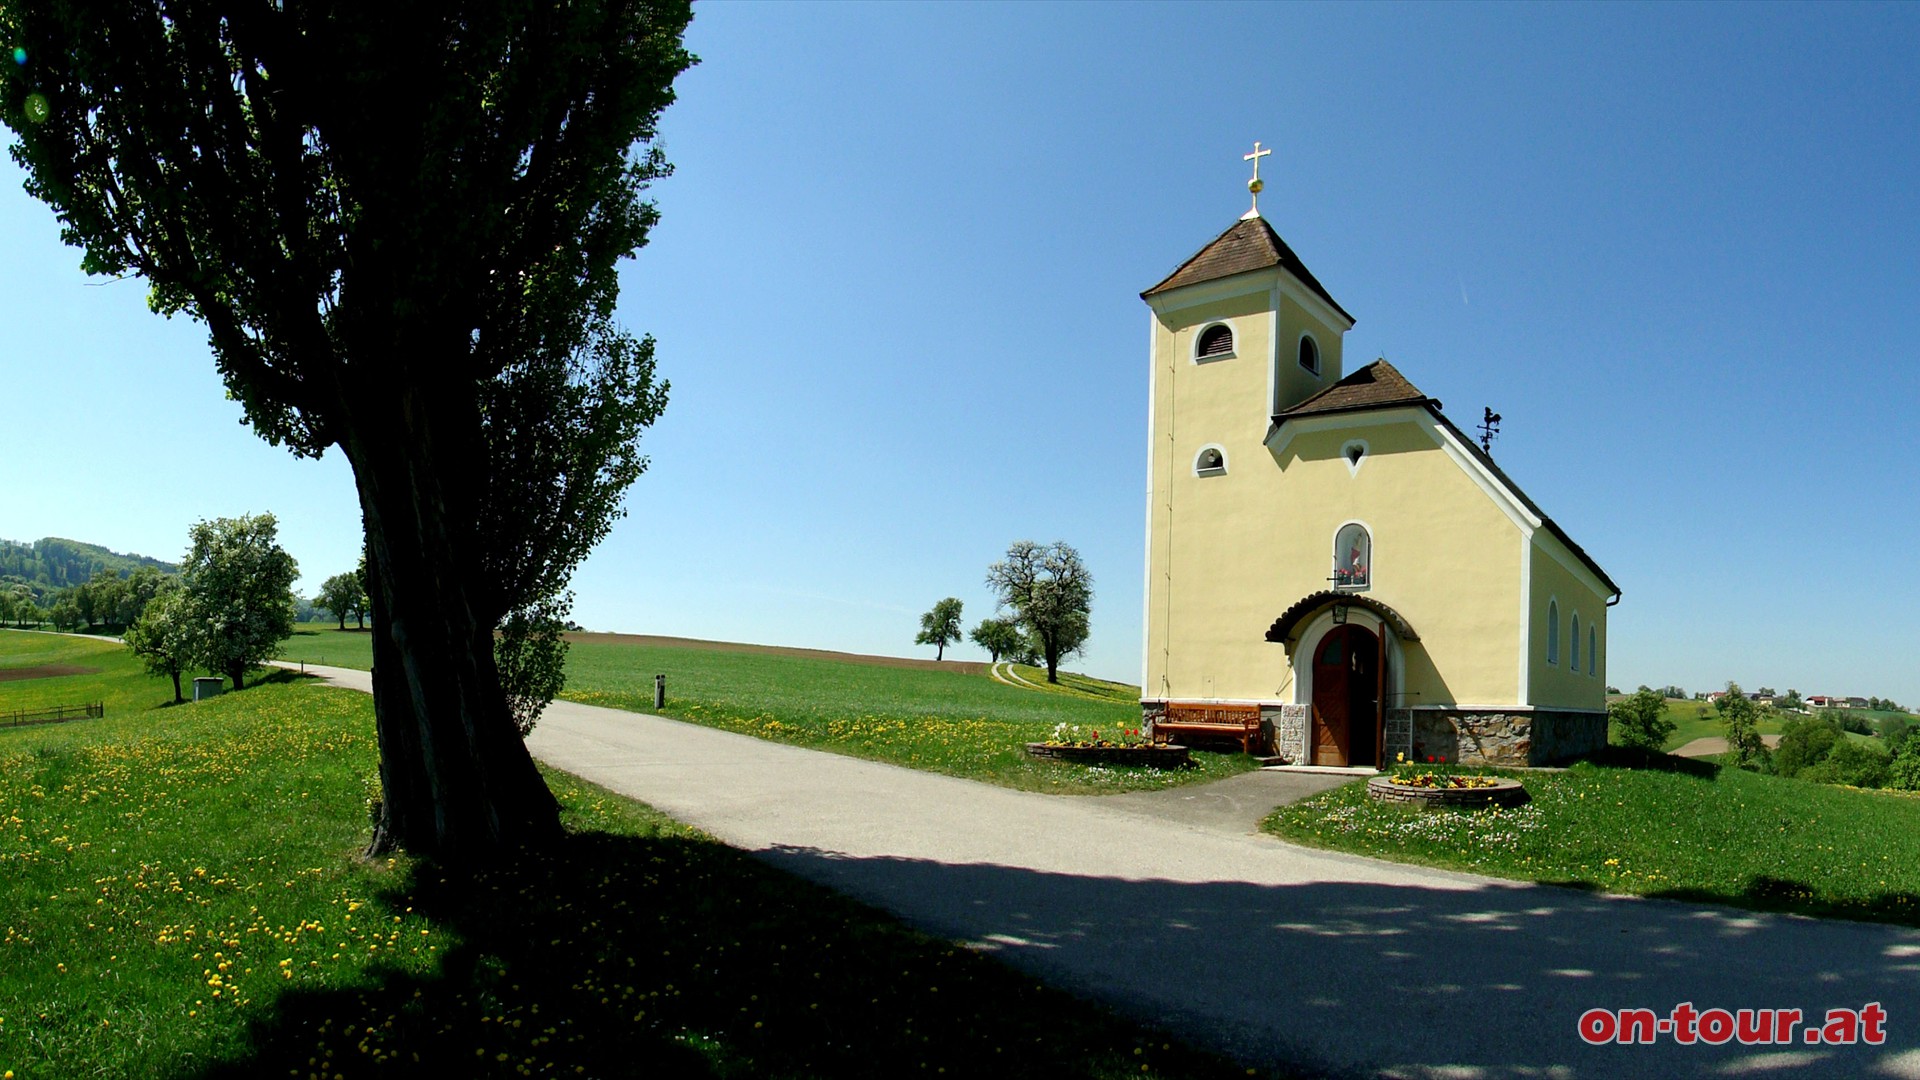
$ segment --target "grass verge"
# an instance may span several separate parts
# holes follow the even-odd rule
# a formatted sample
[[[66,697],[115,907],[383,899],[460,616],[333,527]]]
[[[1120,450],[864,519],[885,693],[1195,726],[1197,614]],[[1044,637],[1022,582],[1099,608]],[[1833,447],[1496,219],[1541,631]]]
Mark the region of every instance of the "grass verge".
[[[279,674],[263,685],[190,707],[0,734],[0,1069],[18,1076],[685,1076],[754,1077],[951,1075],[1228,1077],[1247,1071],[1030,980],[991,959],[909,930],[884,915],[781,873],[643,806],[557,772],[548,774],[569,828],[565,844],[479,876],[454,876],[406,859],[366,863],[353,854],[364,841],[376,752],[368,698]]]
[[[1099,767],[1033,759],[1024,752],[1024,743],[1043,740],[1061,723],[1096,729],[1117,729],[1140,724],[1139,703],[1031,691],[1002,684],[987,676],[878,666],[801,657],[577,641],[569,652],[566,700],[653,712],[653,676],[667,674],[668,700],[662,714],[755,736],[1029,790],[1074,794],[1152,789],[1219,779],[1257,767],[1248,755],[1196,752],[1192,769],[1159,771],[1142,767]]]
[[[1104,767],[1033,759],[1024,753],[1024,743],[1043,740],[1061,723],[1097,730],[1139,726],[1141,720],[1136,689],[1062,673],[1062,680],[1076,680],[1070,692],[1042,693],[1001,684],[987,676],[758,652],[577,639],[569,649],[565,700],[660,714],[754,736],[1024,789],[1064,794],[1087,794],[1156,789],[1216,780],[1258,767],[1248,755],[1195,751],[1193,769],[1160,771],[1141,767]],[[286,643],[281,658],[365,669],[371,661],[365,633],[307,626]],[[667,675],[668,701],[664,710],[653,709],[655,674]]]
[[[1661,755],[1636,759],[1618,752],[1614,764],[1582,763],[1560,773],[1479,771],[1522,778],[1533,800],[1522,808],[1469,811],[1425,810],[1375,802],[1365,797],[1364,782],[1348,784],[1278,810],[1262,824],[1267,832],[1301,844],[1500,877],[1623,893],[1920,925],[1920,798],[1842,788],[1769,776]],[[1650,760],[1656,767],[1622,767]]]

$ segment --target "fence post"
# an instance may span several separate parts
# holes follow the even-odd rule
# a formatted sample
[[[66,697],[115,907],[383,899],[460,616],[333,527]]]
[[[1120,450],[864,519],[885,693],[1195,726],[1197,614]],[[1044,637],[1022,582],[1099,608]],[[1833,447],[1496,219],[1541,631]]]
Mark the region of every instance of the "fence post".
[[[664,708],[666,697],[666,676],[658,673],[655,678],[654,709]]]

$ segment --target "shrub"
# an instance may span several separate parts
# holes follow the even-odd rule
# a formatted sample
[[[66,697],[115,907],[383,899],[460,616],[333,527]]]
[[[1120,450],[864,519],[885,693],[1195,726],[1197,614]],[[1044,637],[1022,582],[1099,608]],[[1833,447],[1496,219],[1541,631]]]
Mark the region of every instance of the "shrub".
[[[1851,711],[1831,710],[1823,710],[1835,716],[1840,726],[1847,731],[1865,735],[1874,735],[1874,728],[1869,718],[1857,714]]]
[[[1837,743],[1845,739],[1839,723],[1826,715],[1793,718],[1785,724],[1779,745],[1775,749],[1773,761],[1775,770],[1779,775],[1791,777],[1800,775],[1802,771],[1824,761]]]
[[[1611,704],[1608,709],[1613,743],[1619,746],[1655,752],[1659,752],[1676,728],[1676,723],[1667,716],[1667,705],[1660,692],[1644,687],[1628,697]]]
[[[1799,773],[1801,778],[1818,782],[1866,788],[1882,787],[1889,781],[1891,774],[1891,759],[1879,748],[1870,744],[1844,739],[1835,745],[1824,761],[1806,768]]]
[[[1886,786],[1902,790],[1920,791],[1920,738],[1908,738],[1899,756],[1891,762]]]
[[[1910,735],[1910,726],[1907,717],[1896,715],[1883,718],[1880,722],[1878,733],[1890,754],[1897,756],[1901,753]]]

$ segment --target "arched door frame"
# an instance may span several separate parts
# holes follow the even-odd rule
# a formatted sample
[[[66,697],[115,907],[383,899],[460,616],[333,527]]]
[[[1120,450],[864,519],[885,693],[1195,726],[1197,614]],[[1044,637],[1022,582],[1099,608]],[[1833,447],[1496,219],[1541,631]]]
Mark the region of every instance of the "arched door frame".
[[[1336,625],[1330,607],[1313,616],[1301,633],[1290,658],[1294,691],[1293,704],[1311,705],[1313,700],[1313,660],[1326,634]],[[1347,608],[1346,624],[1365,627],[1386,641],[1388,666],[1386,685],[1388,700],[1381,703],[1381,708],[1401,707],[1398,703],[1404,700],[1405,671],[1404,652],[1399,637],[1388,623],[1377,615],[1357,605]]]

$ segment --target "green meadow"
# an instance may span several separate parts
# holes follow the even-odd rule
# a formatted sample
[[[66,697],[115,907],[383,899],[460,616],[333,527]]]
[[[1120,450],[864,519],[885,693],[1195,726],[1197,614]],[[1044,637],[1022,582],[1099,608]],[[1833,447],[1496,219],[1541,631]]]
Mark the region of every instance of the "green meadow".
[[[1920,924],[1920,795],[1859,790],[1766,775],[1663,755],[1642,758],[1621,752],[1609,763],[1584,762],[1560,772],[1464,770],[1522,778],[1532,802],[1515,809],[1427,810],[1372,801],[1360,781],[1276,810],[1263,825],[1268,832],[1295,843],[1532,882],[1811,914]]]
[[[468,876],[409,859],[363,860],[377,757],[369,698],[283,674],[199,705],[156,708],[172,695],[158,679],[136,694],[108,643],[69,639],[52,654],[103,669],[54,693],[121,701],[102,719],[0,730],[0,1072],[18,1077],[519,1076],[778,1077],[846,1076],[1239,1077],[1249,1072],[1022,976],[993,959],[908,929],[887,916],[777,871],[652,810],[561,773],[547,772],[569,832],[559,847]],[[49,654],[44,636],[0,631],[0,671],[41,666]],[[0,712],[48,692],[33,680],[0,680]]]
[[[564,700],[653,713],[654,675],[667,675],[668,702],[661,714],[745,734],[1030,790],[1073,794],[1150,789],[1215,780],[1257,767],[1255,760],[1243,754],[1197,752],[1193,769],[1105,768],[1031,759],[1022,749],[1027,742],[1044,740],[1061,723],[1090,731],[1139,727],[1138,688],[1063,674],[1068,687],[1035,690],[1003,685],[985,674],[761,651],[648,644],[582,635],[569,649]],[[364,668],[371,662],[365,633],[306,627],[282,649],[282,659]]]

